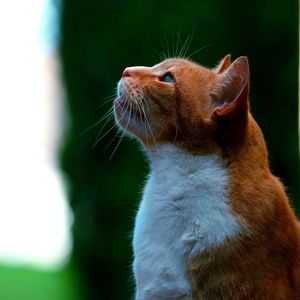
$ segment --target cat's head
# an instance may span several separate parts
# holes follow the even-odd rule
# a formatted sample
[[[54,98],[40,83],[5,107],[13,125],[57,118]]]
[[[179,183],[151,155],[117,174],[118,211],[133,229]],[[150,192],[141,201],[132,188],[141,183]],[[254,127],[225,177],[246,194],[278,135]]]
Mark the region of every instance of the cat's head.
[[[172,143],[193,152],[211,153],[217,151],[221,144],[235,143],[241,140],[248,123],[248,100],[249,72],[248,61],[246,57],[240,57],[231,63],[229,54],[215,68],[209,69],[185,59],[168,59],[152,67],[131,67],[125,69],[118,84],[118,97],[114,101],[114,108],[116,121],[123,130],[136,136],[142,141],[146,148],[150,148],[156,144],[165,143]]]

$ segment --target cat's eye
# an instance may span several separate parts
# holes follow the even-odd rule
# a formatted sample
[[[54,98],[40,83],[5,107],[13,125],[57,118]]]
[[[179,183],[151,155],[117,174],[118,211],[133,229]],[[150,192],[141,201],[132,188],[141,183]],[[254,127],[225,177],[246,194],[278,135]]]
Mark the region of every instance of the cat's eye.
[[[160,80],[161,81],[168,83],[172,83],[176,82],[174,77],[171,73],[167,73],[161,77]]]

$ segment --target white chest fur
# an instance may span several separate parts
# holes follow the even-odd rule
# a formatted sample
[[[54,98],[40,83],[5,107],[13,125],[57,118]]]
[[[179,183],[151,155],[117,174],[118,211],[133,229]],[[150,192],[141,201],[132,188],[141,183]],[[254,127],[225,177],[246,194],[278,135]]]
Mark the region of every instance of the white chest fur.
[[[236,235],[239,230],[239,224],[230,211],[227,195],[228,175],[218,155],[194,156],[186,153],[171,145],[164,145],[157,148],[149,154],[151,162],[151,173],[144,191],[144,195],[136,219],[133,242],[134,252],[134,271],[137,289],[136,300],[161,299],[191,299],[190,292],[190,283],[186,275],[185,261],[203,251],[224,243],[225,239]]]

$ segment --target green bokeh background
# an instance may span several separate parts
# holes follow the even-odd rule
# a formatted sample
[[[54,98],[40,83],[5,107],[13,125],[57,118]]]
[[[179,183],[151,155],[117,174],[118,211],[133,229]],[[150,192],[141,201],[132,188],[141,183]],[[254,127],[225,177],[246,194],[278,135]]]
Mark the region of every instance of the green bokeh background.
[[[8,265],[0,265],[0,299],[3,300],[79,300],[84,299],[82,295],[82,291],[79,287],[79,283],[77,280],[76,269],[70,265],[66,266],[61,270],[53,271],[45,271],[34,269],[24,266],[20,267]]]
[[[231,53],[233,58],[243,55],[249,56],[251,75],[251,105],[253,114],[263,130],[270,152],[270,160],[274,173],[281,177],[285,184],[295,207],[300,211],[299,158],[298,153],[298,2],[294,0],[257,0],[245,2],[236,0],[221,1],[117,0],[56,0],[61,16],[59,55],[61,60],[62,77],[65,88],[67,111],[67,126],[61,153],[61,166],[67,178],[70,204],[75,216],[73,229],[74,245],[72,264],[59,271],[50,273],[23,268],[0,267],[0,299],[9,300],[29,299],[36,300],[57,300],[132,299],[133,283],[131,275],[131,235],[135,213],[147,172],[144,156],[140,150],[137,142],[125,138],[111,160],[108,160],[117,143],[117,139],[107,146],[117,133],[113,130],[93,146],[103,122],[86,131],[89,127],[97,122],[111,107],[111,101],[105,103],[105,98],[111,96],[123,69],[128,66],[143,65],[150,66],[160,61],[159,53],[170,51],[173,55],[178,42],[181,46],[187,38],[192,37],[189,47],[188,55],[201,48],[191,59],[211,68],[225,55]],[[112,119],[103,131],[107,130],[114,124]]]

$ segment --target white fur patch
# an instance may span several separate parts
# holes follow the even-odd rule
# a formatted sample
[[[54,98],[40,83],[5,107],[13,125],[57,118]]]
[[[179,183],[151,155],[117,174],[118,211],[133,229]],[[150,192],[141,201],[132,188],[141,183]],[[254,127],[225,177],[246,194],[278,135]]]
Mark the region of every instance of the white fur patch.
[[[185,261],[199,254],[204,250],[210,249],[224,243],[227,238],[234,236],[239,232],[239,224],[230,211],[227,197],[228,175],[219,155],[195,156],[186,153],[172,145],[159,146],[149,153],[151,164],[151,173],[144,191],[144,195],[136,219],[133,242],[134,252],[134,271],[136,282],[136,300],[157,299],[190,299],[191,286],[186,274]]]

